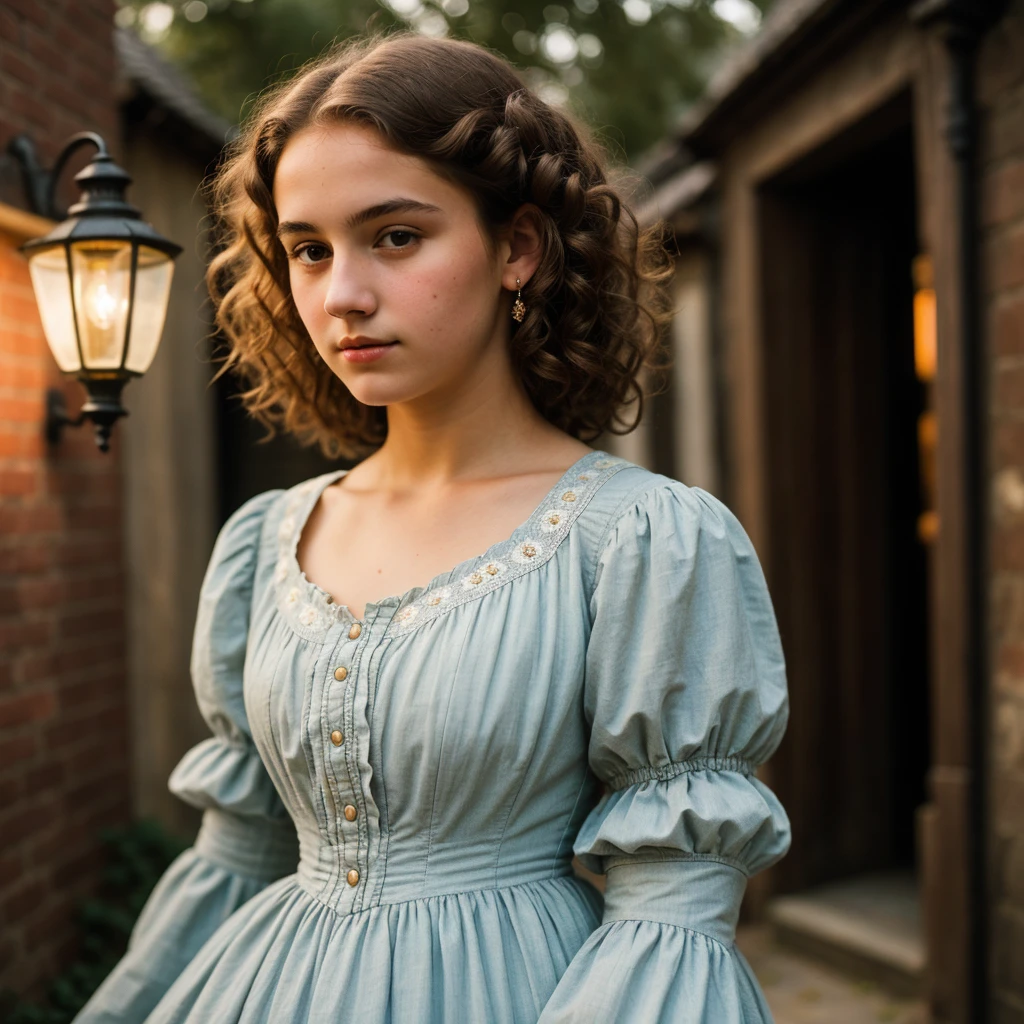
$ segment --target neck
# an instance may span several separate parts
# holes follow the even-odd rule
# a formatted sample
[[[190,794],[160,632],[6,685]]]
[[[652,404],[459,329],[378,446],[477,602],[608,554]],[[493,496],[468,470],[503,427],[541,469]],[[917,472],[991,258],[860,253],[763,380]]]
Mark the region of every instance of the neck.
[[[571,446],[579,446],[542,417],[533,406],[508,361],[505,346],[493,346],[494,357],[478,360],[470,376],[459,382],[457,391],[430,394],[414,401],[388,406],[388,437],[382,446],[373,456],[375,484],[387,490],[424,489],[463,480],[521,472],[536,467],[536,450],[567,440]]]

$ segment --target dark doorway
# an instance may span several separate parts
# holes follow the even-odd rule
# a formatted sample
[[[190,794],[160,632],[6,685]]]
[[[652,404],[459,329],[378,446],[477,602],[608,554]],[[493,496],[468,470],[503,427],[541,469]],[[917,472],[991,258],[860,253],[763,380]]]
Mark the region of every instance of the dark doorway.
[[[221,524],[246,500],[266,490],[290,487],[314,476],[351,465],[343,461],[331,461],[324,457],[318,448],[303,448],[288,435],[279,434],[268,442],[262,441],[268,432],[246,413],[238,397],[240,386],[233,374],[225,374],[216,381],[219,472],[219,503]]]
[[[759,196],[768,468],[771,583],[789,670],[791,714],[787,735],[772,763],[772,779],[794,826],[792,852],[775,869],[776,892],[793,893],[826,883],[888,872],[912,878],[916,868],[915,820],[925,799],[929,752],[928,622],[929,542],[922,529],[928,502],[922,480],[921,427],[929,387],[915,368],[913,263],[919,252],[909,96],[899,100],[764,186]]]

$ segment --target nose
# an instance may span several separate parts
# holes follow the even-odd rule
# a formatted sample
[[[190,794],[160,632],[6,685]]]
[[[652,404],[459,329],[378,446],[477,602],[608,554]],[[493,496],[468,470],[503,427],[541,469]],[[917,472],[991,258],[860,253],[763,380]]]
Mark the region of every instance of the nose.
[[[332,261],[331,276],[324,304],[325,312],[334,317],[341,318],[356,316],[370,316],[376,309],[376,298],[366,274],[357,261],[352,259],[339,259],[337,252]]]

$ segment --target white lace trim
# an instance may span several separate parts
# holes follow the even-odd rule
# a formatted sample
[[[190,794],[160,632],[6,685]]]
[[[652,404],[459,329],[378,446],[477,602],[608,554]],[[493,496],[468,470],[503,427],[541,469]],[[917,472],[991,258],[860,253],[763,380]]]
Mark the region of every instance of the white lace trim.
[[[471,571],[456,575],[462,566],[455,567],[445,581],[409,591],[412,598],[399,605],[385,635],[401,635],[424,624],[453,607],[483,595],[548,561],[600,482],[630,462],[600,453],[597,459],[588,456],[574,474],[559,481],[535,513],[505,541],[494,546],[483,556],[472,561]],[[320,492],[341,474],[331,473],[327,482],[323,476],[306,481],[289,492],[277,531],[277,559],[273,575],[280,610],[302,636],[321,641],[332,626],[339,621],[349,622],[353,617],[318,586],[307,579],[299,567],[296,556],[298,534]]]

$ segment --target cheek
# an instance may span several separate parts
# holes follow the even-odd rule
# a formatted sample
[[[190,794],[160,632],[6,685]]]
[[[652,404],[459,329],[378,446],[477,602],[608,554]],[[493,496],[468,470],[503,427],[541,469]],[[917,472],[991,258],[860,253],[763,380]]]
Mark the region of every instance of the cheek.
[[[290,287],[292,300],[301,320],[315,342],[319,341],[319,336],[323,333],[324,325],[330,318],[324,308],[325,301],[324,286],[311,276],[293,273],[290,278]]]
[[[452,246],[447,252],[416,275],[407,294],[409,303],[414,305],[414,311],[429,315],[436,328],[445,332],[451,332],[453,326],[460,324],[475,325],[493,304],[493,281],[487,254],[481,249],[478,240],[475,247],[468,244]]]

